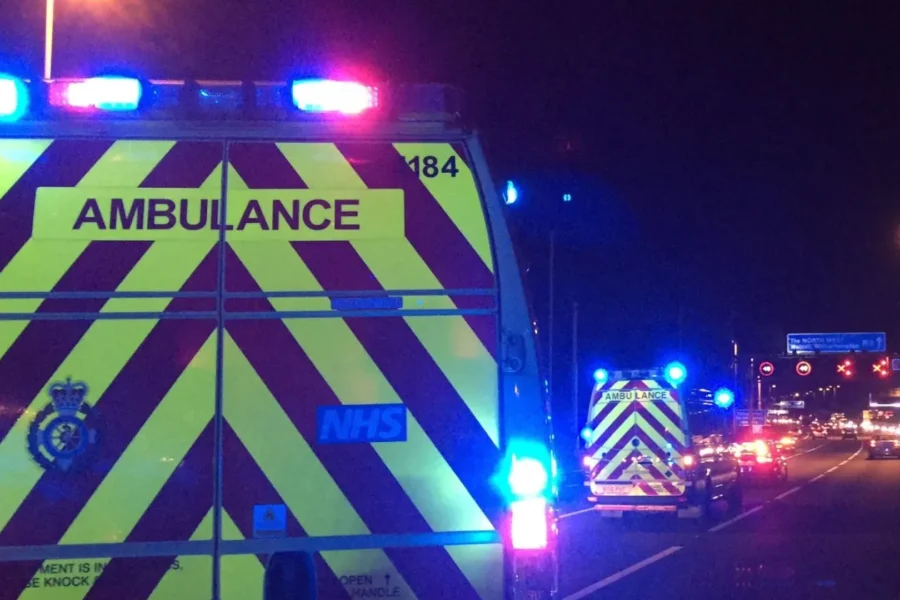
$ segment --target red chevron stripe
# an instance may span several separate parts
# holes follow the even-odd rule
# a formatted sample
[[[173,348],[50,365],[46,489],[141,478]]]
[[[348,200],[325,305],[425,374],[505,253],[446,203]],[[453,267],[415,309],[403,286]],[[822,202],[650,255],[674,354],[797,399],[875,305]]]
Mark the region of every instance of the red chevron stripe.
[[[90,467],[78,473],[55,471],[46,471],[0,534],[0,545],[56,544],[127,447],[202,345],[216,328],[213,320],[180,320],[164,319],[158,323],[100,398],[94,404],[94,411],[86,422],[98,431],[99,440],[90,457]],[[185,292],[207,286],[210,280],[216,280],[217,253],[213,250],[184,287]],[[167,312],[192,308],[199,303],[205,307],[206,300],[177,299],[170,302]],[[62,497],[58,490],[67,490]]]
[[[615,409],[618,403],[614,402],[610,402],[605,404],[598,414],[592,419],[589,425],[590,429],[594,429],[601,424],[604,419]]]
[[[184,541],[189,539],[207,514],[212,503],[214,439],[212,423],[209,423],[125,540],[129,542]],[[85,597],[85,600],[112,600],[126,597],[141,600],[149,597],[165,574],[170,570],[177,556],[144,558],[115,558],[110,561]]]
[[[348,316],[345,321],[413,414],[488,518],[497,522],[502,500],[490,483],[500,459],[499,451],[465,403],[403,318],[397,317],[378,317],[364,318]],[[325,290],[362,290],[374,276],[350,244],[326,243],[294,244],[303,261]]]
[[[638,483],[638,487],[643,491],[644,491],[646,495],[651,496],[657,496],[659,495],[653,488],[649,483],[641,481],[643,482]]]
[[[2,270],[31,236],[37,187],[72,187],[78,183],[112,145],[113,141],[63,140],[52,141],[47,149],[0,200],[0,253],[0,270]]]
[[[678,437],[663,426],[649,410],[644,406],[637,406],[636,413],[651,427],[665,439],[668,443],[672,444],[673,448],[680,452],[684,450],[685,446],[679,437],[681,437],[681,431]],[[678,420],[674,422],[678,425]]]
[[[677,426],[681,425],[682,420],[675,412],[671,407],[667,401],[654,401],[653,406],[666,416],[670,421],[672,423]]]
[[[94,322],[89,319],[75,320],[37,320],[29,322],[19,336],[0,359],[0,379],[3,383],[2,395],[4,410],[0,412],[0,441],[2,441],[62,363]],[[115,290],[148,248],[150,244],[118,244],[106,242],[94,242],[82,253],[54,288],[55,292],[78,291],[111,292]],[[38,309],[38,313],[61,312],[95,312],[100,310],[107,300],[102,299],[45,300]],[[111,256],[110,251],[114,247],[120,249]]]
[[[391,144],[371,143],[341,143],[337,147],[369,188],[403,189],[406,232],[407,238],[444,288],[451,289],[493,289],[496,285],[494,276],[424,184]],[[476,316],[466,315],[465,319],[489,353],[496,358],[498,334],[493,316]],[[450,297],[459,309],[482,308],[486,299],[479,296],[455,295]],[[496,300],[490,299],[491,307],[496,306]]]
[[[666,456],[665,450],[659,448],[658,446],[645,432],[638,430],[634,435],[640,439],[644,443],[646,451],[653,454],[659,459],[664,462],[668,462],[670,458]],[[668,465],[670,470],[679,477],[683,477],[684,474],[682,468],[676,463],[674,462],[670,465]]]
[[[614,447],[629,435],[630,428],[616,440],[611,440],[612,437],[621,426],[628,420],[634,417],[633,406],[629,406],[618,416],[612,422],[598,437],[590,447],[588,451],[590,455],[601,448]]]
[[[281,320],[271,319],[250,320],[241,319],[227,322],[227,330],[298,430],[308,442],[319,460],[373,533],[428,533],[432,530],[370,444],[336,444],[318,445],[316,408],[323,405],[339,405],[340,401]],[[423,547],[417,549],[416,560],[394,549],[384,549],[415,593],[427,597],[434,589],[434,581],[438,574],[444,586],[455,591],[460,599],[477,598],[477,594],[443,547]],[[227,276],[231,290],[259,292],[258,286],[230,248],[226,254]],[[268,312],[273,313],[274,309],[266,299],[253,300],[255,307],[268,306]]]

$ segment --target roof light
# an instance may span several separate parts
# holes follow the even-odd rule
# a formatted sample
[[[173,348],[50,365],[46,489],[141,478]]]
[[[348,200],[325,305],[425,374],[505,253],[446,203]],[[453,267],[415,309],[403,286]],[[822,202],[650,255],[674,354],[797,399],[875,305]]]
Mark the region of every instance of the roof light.
[[[21,79],[5,74],[0,74],[0,121],[16,121],[26,112],[29,100],[27,87]]]
[[[600,368],[595,370],[593,375],[594,379],[597,384],[601,385],[607,382],[609,378],[609,373],[604,369]]]
[[[665,367],[665,377],[673,386],[677,386],[684,382],[687,376],[686,368],[679,362],[673,362]]]
[[[714,403],[721,408],[726,409],[732,405],[734,401],[734,393],[730,390],[726,388],[719,388],[714,395]]]
[[[99,77],[76,81],[57,81],[51,83],[49,102],[52,106],[56,106],[80,109],[94,109],[106,111],[133,111],[137,109],[142,95],[142,87],[140,81],[132,78],[118,77]]]
[[[513,181],[507,181],[506,184],[504,194],[503,193],[504,200],[507,205],[511,205],[516,203],[519,197],[519,193]]]
[[[299,109],[306,112],[336,112],[346,114],[358,114],[377,105],[377,98],[375,89],[356,82],[317,79],[315,80],[297,80],[292,83],[292,99],[295,106]]]

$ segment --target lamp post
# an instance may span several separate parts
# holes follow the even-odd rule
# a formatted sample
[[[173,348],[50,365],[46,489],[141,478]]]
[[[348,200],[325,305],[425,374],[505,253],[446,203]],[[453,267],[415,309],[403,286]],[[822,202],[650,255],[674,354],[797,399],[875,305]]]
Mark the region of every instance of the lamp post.
[[[45,33],[44,71],[44,79],[47,80],[51,79],[52,73],[52,57],[53,35],[55,4],[55,0],[46,0]]]

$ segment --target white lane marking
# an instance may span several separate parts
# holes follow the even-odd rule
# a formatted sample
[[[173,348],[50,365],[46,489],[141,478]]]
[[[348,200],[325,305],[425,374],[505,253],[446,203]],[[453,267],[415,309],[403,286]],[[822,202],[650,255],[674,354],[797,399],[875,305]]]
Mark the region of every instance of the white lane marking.
[[[794,486],[796,487],[790,489],[775,497],[776,500],[780,500],[800,490],[803,486]]]
[[[790,460],[793,458],[812,452],[817,450],[825,446],[828,443],[826,442],[810,449],[792,455],[785,458],[785,460]]]
[[[562,513],[558,515],[558,519],[562,519],[567,518],[581,514],[589,513],[591,512],[595,512],[595,507],[591,507],[586,509],[582,509],[566,513]]]
[[[599,581],[588,586],[565,597],[563,600],[580,600],[599,590],[612,584],[640,570],[681,550],[683,546],[672,546],[650,557],[632,565]]]
[[[709,529],[708,532],[713,533],[725,528],[763,509],[763,505],[759,505],[749,510],[744,512],[729,520],[719,524]]]
[[[708,530],[710,534],[721,530],[761,510],[767,502],[765,504],[757,506],[743,513]],[[808,481],[807,483],[815,481],[822,478],[828,473],[835,471],[842,464],[838,464]],[[796,492],[804,486],[800,485],[775,498],[777,500]],[[865,446],[860,445],[859,449],[847,458],[846,462],[850,461],[860,454]]]

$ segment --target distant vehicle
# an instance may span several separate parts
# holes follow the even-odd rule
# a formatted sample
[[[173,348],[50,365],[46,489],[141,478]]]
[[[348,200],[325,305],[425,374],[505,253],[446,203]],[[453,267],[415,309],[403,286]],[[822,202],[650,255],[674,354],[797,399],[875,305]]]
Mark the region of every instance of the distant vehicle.
[[[826,428],[818,424],[810,426],[809,432],[812,439],[827,439],[828,435],[828,432]]]
[[[841,439],[858,439],[858,427],[853,421],[849,421],[842,424],[840,429],[841,435]]]
[[[688,404],[680,395],[678,385],[685,375],[683,366],[674,364],[665,368],[595,373],[596,384],[592,392],[588,425],[583,433],[588,445],[585,461],[592,501],[603,517],[621,517],[624,513],[645,512],[671,513],[683,518],[709,517],[715,501],[726,500],[730,511],[740,511],[743,497],[737,456],[728,452],[721,428],[721,413],[712,405],[696,406],[690,414]]]
[[[900,458],[900,439],[897,435],[885,434],[876,434],[869,442],[868,457],[869,461],[878,458]]]
[[[736,454],[739,460],[741,475],[745,481],[759,481],[770,483],[787,480],[788,470],[786,459],[782,451],[774,441],[750,435],[736,444]]]

